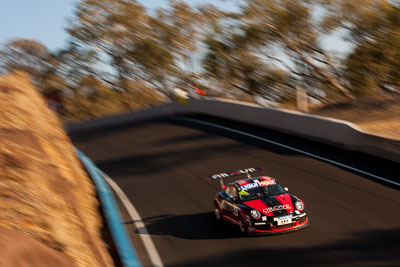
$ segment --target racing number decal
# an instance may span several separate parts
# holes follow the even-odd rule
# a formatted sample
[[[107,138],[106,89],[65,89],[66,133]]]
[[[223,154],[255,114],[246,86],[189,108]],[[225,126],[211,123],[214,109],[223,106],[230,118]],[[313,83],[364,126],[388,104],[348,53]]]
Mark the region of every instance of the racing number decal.
[[[239,216],[240,208],[239,208],[236,206],[232,204],[227,201],[223,200],[222,203],[222,205],[223,209],[224,209],[231,212],[237,217]]]

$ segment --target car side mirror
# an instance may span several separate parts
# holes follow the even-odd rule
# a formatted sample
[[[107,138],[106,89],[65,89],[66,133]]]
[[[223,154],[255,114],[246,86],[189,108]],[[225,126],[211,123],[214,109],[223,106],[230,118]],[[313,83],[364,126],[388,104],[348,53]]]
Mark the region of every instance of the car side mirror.
[[[284,189],[287,193],[288,191],[288,187],[284,187]]]

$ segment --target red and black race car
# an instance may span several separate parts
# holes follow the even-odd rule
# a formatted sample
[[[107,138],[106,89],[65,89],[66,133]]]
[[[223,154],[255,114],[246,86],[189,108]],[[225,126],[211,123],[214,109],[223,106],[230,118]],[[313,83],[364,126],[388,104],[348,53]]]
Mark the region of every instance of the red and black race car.
[[[214,199],[215,207],[215,215],[218,220],[225,220],[233,223],[239,226],[241,232],[250,234],[253,233],[264,233],[269,234],[284,233],[300,229],[309,226],[309,221],[303,201],[295,196],[287,193],[288,189],[278,184],[274,178],[265,176],[251,177],[249,173],[260,172],[261,168],[250,168],[232,172],[217,174],[208,177],[208,181],[219,180],[223,190],[218,193]],[[247,178],[230,183],[226,187],[222,179],[243,174],[247,174]]]

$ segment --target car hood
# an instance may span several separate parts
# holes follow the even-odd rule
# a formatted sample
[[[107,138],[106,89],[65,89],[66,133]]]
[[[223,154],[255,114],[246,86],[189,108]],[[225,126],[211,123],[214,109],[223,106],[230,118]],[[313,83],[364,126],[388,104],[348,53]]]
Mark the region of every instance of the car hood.
[[[263,214],[267,216],[283,216],[288,214],[294,211],[294,197],[289,194],[284,194],[280,195],[267,197],[263,197],[258,199],[242,202],[246,205],[251,208],[259,211]]]

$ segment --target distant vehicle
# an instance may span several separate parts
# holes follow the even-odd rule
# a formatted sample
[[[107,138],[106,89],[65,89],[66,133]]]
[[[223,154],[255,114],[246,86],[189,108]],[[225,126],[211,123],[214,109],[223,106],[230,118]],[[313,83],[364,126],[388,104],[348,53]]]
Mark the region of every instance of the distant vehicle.
[[[208,177],[209,181],[219,180],[223,189],[214,197],[215,210],[214,210],[217,220],[225,220],[238,225],[241,232],[247,234],[260,233],[271,234],[291,232],[306,227],[310,224],[303,201],[295,196],[287,193],[288,189],[278,184],[274,178],[265,176],[251,177],[250,173],[260,172],[261,168],[251,168],[247,169],[213,175]],[[225,186],[223,180],[225,178],[239,175],[246,174],[248,179],[237,180]]]

